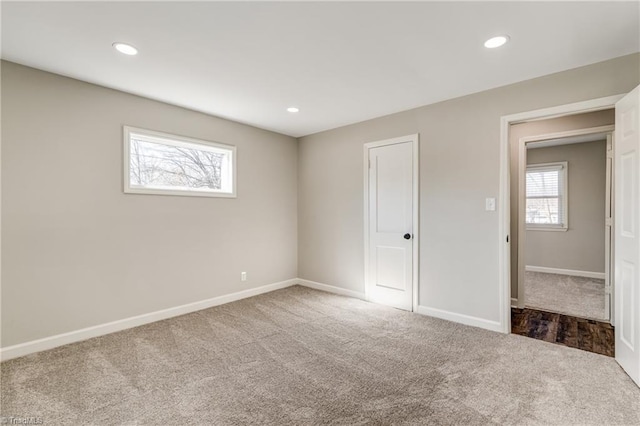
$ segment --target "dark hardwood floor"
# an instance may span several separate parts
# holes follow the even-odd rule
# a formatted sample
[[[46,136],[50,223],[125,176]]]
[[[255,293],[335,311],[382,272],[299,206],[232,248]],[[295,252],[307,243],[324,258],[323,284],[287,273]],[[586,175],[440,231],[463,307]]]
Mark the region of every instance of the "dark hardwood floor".
[[[614,343],[615,339],[614,328],[609,323],[527,308],[521,309],[513,307],[511,311],[512,327],[512,333],[600,354],[612,357],[614,356]]]

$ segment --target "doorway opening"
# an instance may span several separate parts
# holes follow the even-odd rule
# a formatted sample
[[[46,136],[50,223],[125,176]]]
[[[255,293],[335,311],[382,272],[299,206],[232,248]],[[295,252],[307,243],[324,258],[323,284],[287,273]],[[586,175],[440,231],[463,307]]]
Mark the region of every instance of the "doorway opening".
[[[612,243],[613,137],[615,118],[615,109],[596,111],[510,125],[511,168],[512,256],[512,304],[513,332],[610,356],[614,355],[614,330],[612,326],[612,300],[611,251]]]
[[[613,152],[612,141],[614,126],[610,125],[539,135],[527,136],[519,138],[520,160],[518,168],[521,191],[518,198],[518,245],[517,249],[518,287],[518,306],[565,314],[579,318],[607,321],[611,320],[611,251]],[[614,110],[606,110],[583,118],[601,122],[614,121]],[[574,121],[578,118],[570,116],[562,119],[567,122]]]
[[[511,240],[514,223],[517,229],[520,223],[512,210],[517,207],[511,201],[513,197],[510,191],[525,189],[509,184],[514,175],[510,168],[515,164],[511,156],[520,154],[518,150],[511,149],[514,125],[522,123],[533,123],[555,118],[580,115],[614,108],[615,133],[613,139],[613,155],[612,164],[613,174],[611,195],[613,211],[610,263],[609,271],[613,278],[610,289],[613,301],[610,310],[611,323],[573,317],[571,333],[567,333],[568,328],[541,315],[542,311],[530,316],[530,324],[547,322],[549,334],[563,335],[579,345],[580,337],[577,330],[588,330],[592,334],[583,338],[583,343],[602,335],[592,325],[615,326],[614,341],[614,358],[635,383],[640,385],[640,291],[640,235],[637,231],[640,206],[640,186],[638,182],[640,166],[640,85],[629,93],[501,117],[501,131],[500,242],[499,248],[500,262],[500,316],[504,332],[509,333],[521,326],[521,318],[513,314],[514,310],[527,310],[517,307],[511,308],[513,303],[517,305],[524,302],[509,297],[518,291],[518,269],[513,269],[513,261],[518,258],[518,253],[513,256],[514,245]],[[554,316],[564,316],[557,313],[545,313]],[[567,344],[553,339],[554,343]]]

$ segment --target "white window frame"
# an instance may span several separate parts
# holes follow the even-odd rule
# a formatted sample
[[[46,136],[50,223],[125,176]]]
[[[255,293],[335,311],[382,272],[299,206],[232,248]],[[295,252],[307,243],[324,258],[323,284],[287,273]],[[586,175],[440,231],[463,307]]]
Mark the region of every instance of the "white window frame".
[[[164,195],[206,197],[229,198],[236,198],[237,170],[236,146],[192,138],[156,131],[128,126],[123,126],[123,145],[124,193],[131,194]],[[226,154],[230,153],[231,181],[231,192],[208,189],[170,189],[148,188],[131,186],[130,177],[130,153],[131,135],[137,135],[148,141],[167,145],[194,148],[194,145],[206,147],[207,150],[218,149]]]
[[[561,203],[563,223],[561,224],[542,224],[526,223],[526,210],[525,213],[525,223],[527,231],[559,231],[564,232],[568,231],[569,227],[568,192],[568,162],[564,161],[564,162],[543,163],[535,164],[528,164],[525,173],[525,205],[528,198],[526,192],[526,174],[531,171],[543,171],[556,170],[560,169],[561,177]]]

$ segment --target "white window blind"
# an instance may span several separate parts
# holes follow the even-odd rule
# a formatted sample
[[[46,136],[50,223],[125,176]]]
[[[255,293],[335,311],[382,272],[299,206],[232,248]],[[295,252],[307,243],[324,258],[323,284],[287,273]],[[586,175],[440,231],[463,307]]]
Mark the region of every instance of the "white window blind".
[[[557,163],[529,165],[526,172],[526,221],[528,229],[543,228],[553,228],[566,229],[568,220],[567,203],[567,162]]]

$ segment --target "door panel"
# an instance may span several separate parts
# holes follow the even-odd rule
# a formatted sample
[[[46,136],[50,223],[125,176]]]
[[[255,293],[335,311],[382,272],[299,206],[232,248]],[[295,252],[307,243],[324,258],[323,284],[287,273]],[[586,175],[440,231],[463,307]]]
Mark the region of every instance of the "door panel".
[[[369,300],[407,310],[412,310],[413,284],[413,242],[412,238],[413,214],[413,141],[397,143],[369,148],[368,196],[369,200],[368,210],[369,225],[368,234],[369,244],[367,295]],[[405,234],[409,234],[410,239],[405,239]]]
[[[621,297],[620,316],[621,314],[622,319],[618,326],[620,333],[620,338],[623,343],[632,350],[635,348],[634,330],[635,326],[633,319],[634,308],[633,304],[634,288],[633,284],[636,266],[629,262],[623,261],[621,267],[620,287],[619,290]]]
[[[636,152],[631,152],[621,155],[620,165],[622,178],[620,183],[622,191],[622,198],[620,202],[622,216],[621,219],[621,230],[623,236],[633,238],[635,235],[635,208],[633,200],[634,196],[634,176],[636,172]]]
[[[405,268],[406,256],[406,250],[403,248],[378,246],[376,253],[376,273],[375,282],[376,286],[380,286],[403,291],[407,291],[406,284]]]
[[[615,261],[614,276],[615,298],[615,356],[617,361],[635,382],[640,385],[640,277],[638,273],[640,262],[640,239],[637,231],[640,208],[640,176],[639,171],[640,141],[640,85],[616,104],[616,131],[614,140],[615,170],[615,222],[614,253]]]
[[[377,232],[386,233],[405,233],[407,229],[407,219],[410,219],[411,203],[407,203],[411,196],[411,148],[410,143],[406,143],[371,149],[370,154],[374,163],[372,169],[375,175],[376,180],[371,188],[375,190],[376,208],[373,218],[375,223]]]

